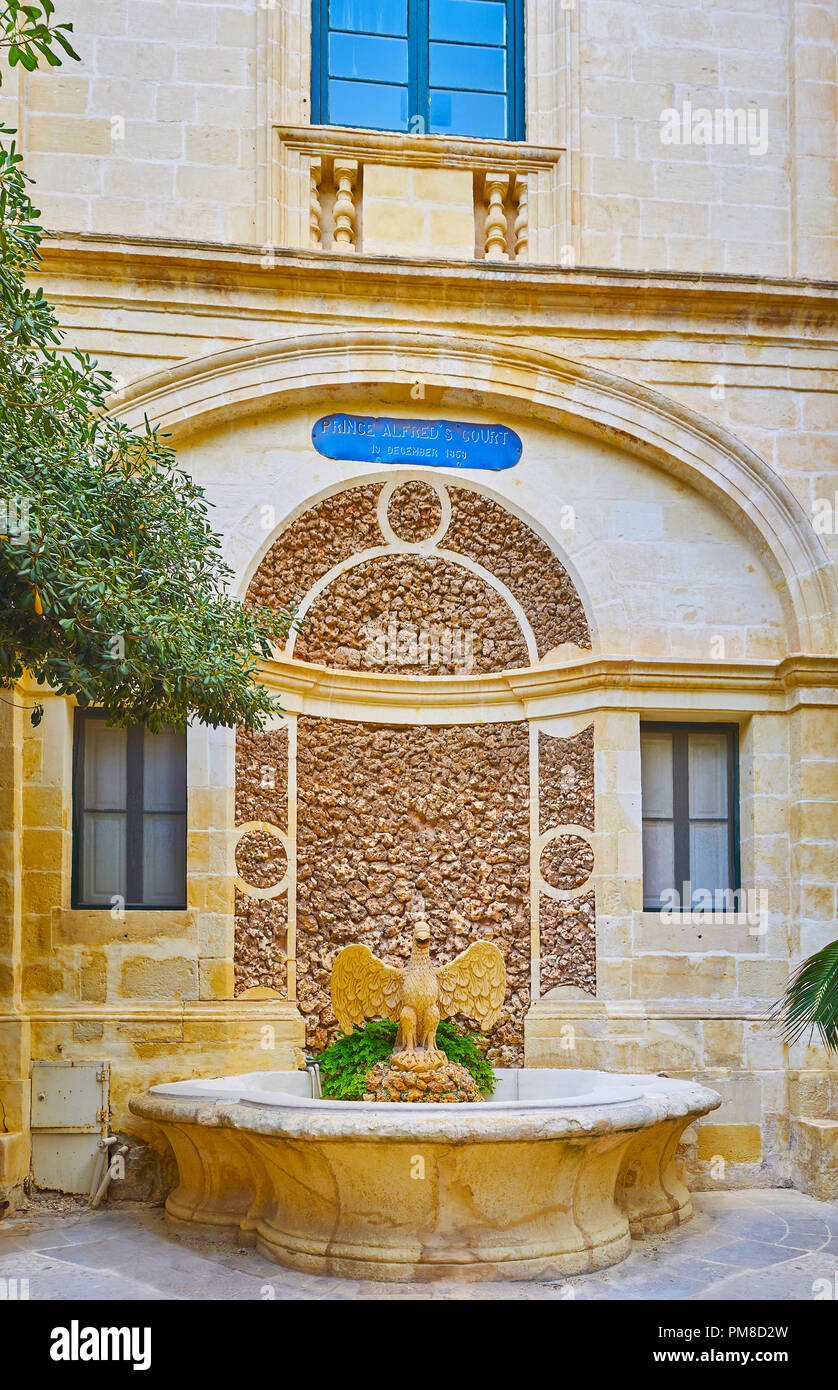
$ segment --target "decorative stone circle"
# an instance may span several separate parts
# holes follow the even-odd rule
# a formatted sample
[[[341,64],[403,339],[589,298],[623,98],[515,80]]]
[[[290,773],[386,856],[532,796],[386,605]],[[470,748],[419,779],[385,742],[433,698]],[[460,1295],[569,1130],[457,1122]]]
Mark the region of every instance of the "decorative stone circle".
[[[439,496],[433,488],[418,480],[411,480],[396,488],[390,500],[387,515],[388,520],[394,534],[405,543],[417,544],[433,535],[439,527],[442,519],[442,510]]]
[[[594,856],[593,849],[587,841],[576,835],[561,835],[551,840],[542,851],[540,859],[540,872],[545,882],[553,888],[565,891],[579,887],[587,881],[594,868]]]
[[[279,884],[287,871],[287,857],[283,844],[276,836],[264,831],[249,831],[239,840],[235,850],[235,860],[237,873],[243,881],[253,887],[264,888],[274,887]]]
[[[424,1103],[450,1103],[479,1102],[484,1099],[471,1074],[466,1068],[449,1060],[432,1066],[421,1057],[398,1055],[376,1065],[368,1075],[368,1090],[362,1098],[366,1101]]]

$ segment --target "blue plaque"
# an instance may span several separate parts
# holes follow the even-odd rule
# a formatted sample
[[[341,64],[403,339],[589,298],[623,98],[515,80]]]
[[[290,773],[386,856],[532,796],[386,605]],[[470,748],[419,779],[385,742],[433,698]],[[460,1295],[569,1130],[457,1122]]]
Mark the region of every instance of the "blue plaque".
[[[415,464],[467,469],[502,470],[517,465],[522,453],[522,442],[518,434],[507,426],[437,420],[403,419],[354,415],[339,413],[320,418],[312,429],[312,442],[318,453],[333,460],[393,464]]]

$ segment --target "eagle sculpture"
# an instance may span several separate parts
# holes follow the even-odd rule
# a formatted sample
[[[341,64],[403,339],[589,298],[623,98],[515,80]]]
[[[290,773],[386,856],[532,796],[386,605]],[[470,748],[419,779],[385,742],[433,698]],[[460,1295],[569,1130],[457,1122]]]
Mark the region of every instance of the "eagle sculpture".
[[[331,977],[332,1007],[343,1032],[369,1018],[386,1017],[399,1023],[393,1054],[421,1056],[429,1063],[445,1059],[436,1046],[436,1030],[440,1019],[461,1013],[475,1020],[483,1032],[488,1031],[500,1015],[505,995],[506,973],[503,955],[493,943],[478,940],[448,964],[437,969],[430,961],[430,930],[423,920],[414,926],[412,953],[406,967],[392,967],[374,956],[367,946],[358,943],[342,949],[336,958]]]

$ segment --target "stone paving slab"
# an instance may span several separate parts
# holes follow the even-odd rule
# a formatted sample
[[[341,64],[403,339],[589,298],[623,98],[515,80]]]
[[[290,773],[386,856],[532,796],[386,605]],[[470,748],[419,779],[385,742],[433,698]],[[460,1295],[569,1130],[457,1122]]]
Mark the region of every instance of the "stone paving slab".
[[[80,1206],[61,1214],[32,1207],[0,1222],[0,1278],[27,1279],[32,1300],[318,1300],[594,1300],[812,1300],[818,1280],[834,1281],[838,1272],[838,1207],[787,1189],[751,1189],[740,1192],[694,1193],[694,1220],[670,1233],[634,1243],[630,1256],[622,1263],[599,1273],[551,1281],[478,1283],[446,1281],[437,1283],[379,1284],[302,1275],[275,1265],[257,1252],[178,1236],[169,1231],[162,1208],[107,1208],[94,1212]]]

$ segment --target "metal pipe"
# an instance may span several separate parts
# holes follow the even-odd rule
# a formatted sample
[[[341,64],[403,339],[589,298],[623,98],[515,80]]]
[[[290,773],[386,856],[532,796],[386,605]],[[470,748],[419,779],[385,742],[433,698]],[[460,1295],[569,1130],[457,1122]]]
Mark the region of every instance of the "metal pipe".
[[[315,1058],[309,1054],[305,1054],[305,1067],[309,1074],[311,1085],[311,1094],[313,1099],[321,1099],[322,1095],[321,1076],[319,1064]]]
[[[97,1161],[91,1186],[89,1201],[91,1209],[95,1209],[100,1205],[106,1194],[113,1176],[110,1147],[118,1142],[118,1135],[109,1135],[99,1140],[100,1155]],[[123,1157],[128,1151],[127,1145],[123,1145],[116,1150],[114,1157]]]

